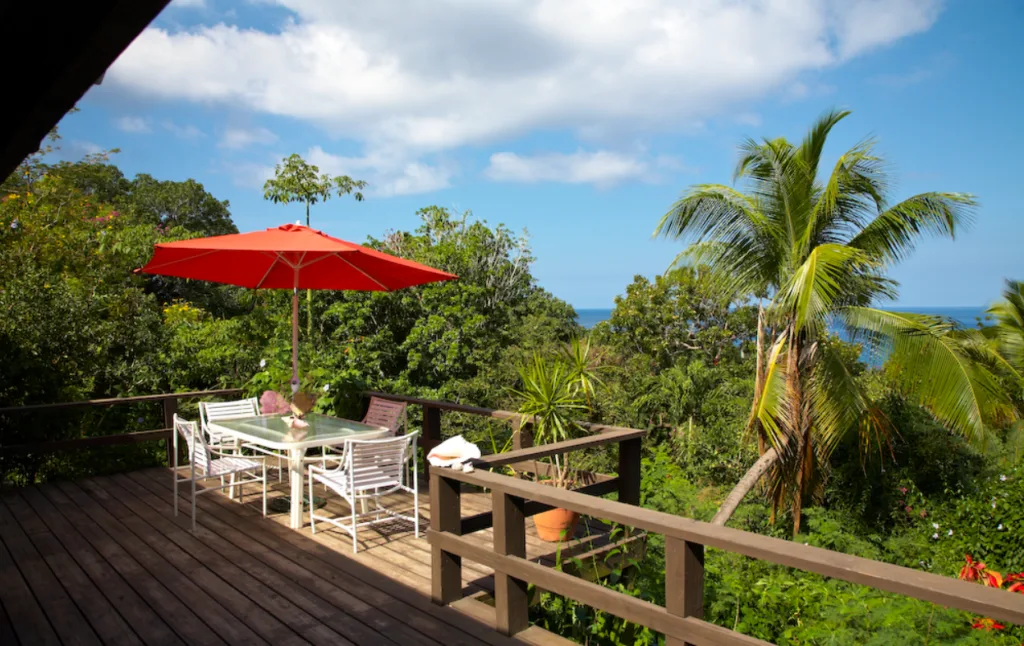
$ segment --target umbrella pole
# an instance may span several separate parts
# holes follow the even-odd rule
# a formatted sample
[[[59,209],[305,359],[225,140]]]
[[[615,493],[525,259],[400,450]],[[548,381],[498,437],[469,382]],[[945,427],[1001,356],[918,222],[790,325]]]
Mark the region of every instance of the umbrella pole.
[[[297,288],[293,289],[292,312],[292,373],[291,388],[293,396],[297,393],[299,388],[298,365],[298,329],[299,305]]]

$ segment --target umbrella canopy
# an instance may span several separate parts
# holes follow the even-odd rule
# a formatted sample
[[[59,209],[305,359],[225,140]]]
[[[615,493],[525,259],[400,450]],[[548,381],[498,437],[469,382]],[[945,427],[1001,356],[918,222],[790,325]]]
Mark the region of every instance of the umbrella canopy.
[[[217,236],[157,244],[152,258],[139,272],[229,284],[252,288],[293,289],[293,393],[297,389],[298,289],[377,291],[390,291],[421,284],[456,279],[455,275],[330,236],[320,231],[297,224],[288,224],[263,231]]]
[[[195,279],[254,288],[389,291],[426,283],[455,279],[454,275],[408,260],[400,258],[330,236],[320,231],[297,224],[288,224],[263,231],[217,236],[157,244],[152,258],[139,272]]]

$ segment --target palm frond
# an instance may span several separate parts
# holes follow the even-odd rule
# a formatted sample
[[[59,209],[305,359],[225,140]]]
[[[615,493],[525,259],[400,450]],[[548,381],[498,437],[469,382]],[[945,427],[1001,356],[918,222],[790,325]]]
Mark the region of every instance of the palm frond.
[[[806,259],[794,272],[787,283],[780,288],[773,305],[786,316],[794,318],[796,329],[818,332],[823,328],[827,316],[834,310],[837,303],[844,295],[843,286],[846,278],[854,274],[865,261],[866,255],[860,250],[837,244],[824,244],[815,246]]]
[[[913,196],[887,209],[879,214],[847,243],[851,246],[861,249],[881,262],[892,263],[902,260],[913,250],[917,240],[926,234],[954,238],[957,231],[969,225],[973,218],[973,210],[978,205],[971,194],[930,192]]]
[[[884,208],[887,185],[883,160],[873,153],[874,140],[868,139],[857,144],[838,159],[827,182],[814,203],[811,218],[803,243],[808,246],[819,243],[832,242],[844,242],[852,235],[860,231],[866,223]]]
[[[1017,417],[1012,403],[995,375],[966,355],[954,332],[955,326],[940,318],[917,314],[892,312],[862,307],[849,307],[841,310],[839,314],[854,340],[864,340],[882,354],[887,354],[890,369],[904,395],[919,404],[946,427],[980,445],[986,441],[989,423],[1000,424]]]
[[[863,459],[869,450],[882,450],[891,446],[893,429],[884,413],[876,406],[849,369],[844,359],[831,341],[822,341],[818,348],[818,360],[814,366],[809,386],[814,412],[815,435],[825,461],[849,433],[857,432]]]
[[[788,334],[784,332],[777,337],[771,349],[765,365],[764,382],[760,397],[755,403],[748,428],[752,428],[752,422],[756,419],[760,424],[771,446],[782,456],[792,453],[789,430],[794,426],[791,419],[791,409],[787,389],[787,364],[785,356],[788,346]]]
[[[992,305],[987,311],[995,320],[995,332],[999,345],[999,349],[1002,354],[1018,374],[1024,374],[1024,283],[1014,280],[1007,280],[1003,293],[1003,299]]]
[[[697,241],[731,239],[738,237],[757,238],[763,221],[755,201],[732,187],[718,184],[702,184],[691,187],[658,222],[654,235],[678,239],[688,237]]]
[[[835,125],[852,113],[848,110],[840,110],[832,109],[821,115],[807,133],[799,148],[798,155],[807,168],[812,177],[816,175],[820,160],[821,154],[828,136]]]

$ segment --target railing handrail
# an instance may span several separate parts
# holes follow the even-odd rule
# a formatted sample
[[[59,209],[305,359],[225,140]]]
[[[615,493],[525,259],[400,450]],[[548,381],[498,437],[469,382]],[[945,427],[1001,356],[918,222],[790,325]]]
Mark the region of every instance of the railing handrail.
[[[695,520],[623,503],[551,487],[486,471],[465,472],[447,469],[437,471],[436,477],[482,487],[501,494],[563,508],[657,534],[686,543],[707,546],[802,570],[963,610],[1019,624],[1024,624],[1024,596],[956,579],[815,547]],[[445,540],[457,535],[451,533]]]
[[[16,406],[0,407],[0,413],[22,412],[26,411],[98,406],[109,406],[128,403],[148,402],[209,396],[219,396],[243,393],[241,388],[211,390],[153,394],[147,395],[109,398],[101,399]]]
[[[428,408],[475,415],[497,419],[517,422],[532,423],[537,418],[512,411],[480,407],[441,400],[432,400],[403,395],[399,395],[373,391],[364,391],[362,395],[376,397],[393,401],[422,406]],[[606,433],[620,431],[639,431],[636,429],[577,420],[575,423],[585,430],[594,433]]]

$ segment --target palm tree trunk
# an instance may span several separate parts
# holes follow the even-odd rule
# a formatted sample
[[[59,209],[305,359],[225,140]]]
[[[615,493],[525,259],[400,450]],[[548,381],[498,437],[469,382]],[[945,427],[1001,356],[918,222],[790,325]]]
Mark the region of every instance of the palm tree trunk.
[[[796,487],[793,493],[794,535],[799,532],[803,491],[805,479],[804,475],[803,452],[805,448],[806,433],[809,427],[805,414],[803,380],[800,357],[803,348],[802,337],[795,328],[795,324],[790,323],[790,344],[787,351],[787,394],[789,410],[787,416],[787,435],[799,443],[796,447],[797,462]]]
[[[774,448],[768,448],[743,476],[724,500],[711,522],[717,525],[725,525],[747,494],[753,489],[763,476],[778,460],[778,454]]]
[[[758,444],[759,455],[764,455],[766,450],[766,440],[760,421],[755,414],[763,392],[765,375],[764,352],[765,321],[763,304],[759,304],[758,312],[757,329],[755,379],[755,389],[750,419],[747,426],[756,436]]]

